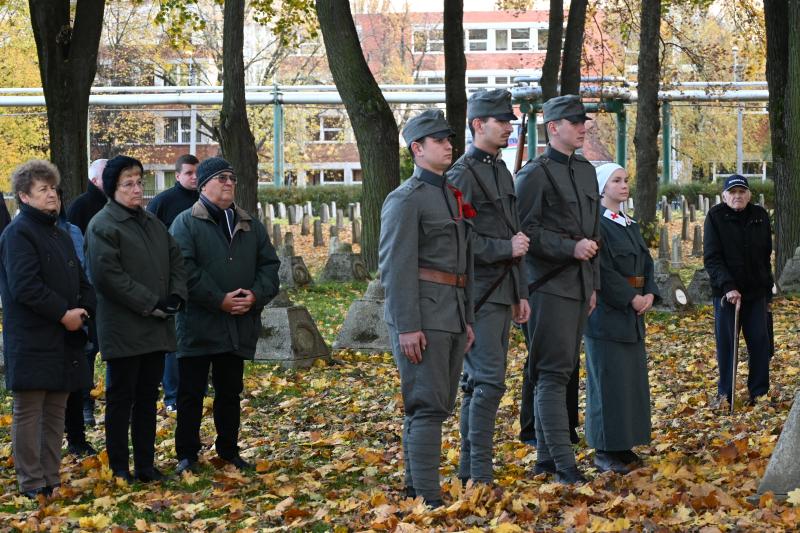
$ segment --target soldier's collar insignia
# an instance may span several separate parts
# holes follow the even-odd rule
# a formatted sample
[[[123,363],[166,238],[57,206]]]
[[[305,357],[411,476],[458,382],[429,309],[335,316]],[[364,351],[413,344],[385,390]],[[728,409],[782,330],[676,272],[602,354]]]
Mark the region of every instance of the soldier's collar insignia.
[[[622,226],[626,226],[630,225],[635,222],[627,216],[624,212],[616,213],[607,208],[606,208],[603,216],[608,219]]]
[[[482,163],[492,165],[498,160],[497,154],[493,155],[478,148],[474,144],[470,146],[467,155],[470,157]]]
[[[441,188],[444,186],[446,180],[443,175],[439,175],[426,169],[419,167],[415,168],[414,176],[421,181],[422,181],[436,187]]]

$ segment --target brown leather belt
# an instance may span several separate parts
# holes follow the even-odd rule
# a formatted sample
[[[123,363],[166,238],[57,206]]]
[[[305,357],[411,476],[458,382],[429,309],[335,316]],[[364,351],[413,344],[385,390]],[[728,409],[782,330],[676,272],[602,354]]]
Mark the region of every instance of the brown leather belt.
[[[466,286],[467,278],[467,274],[457,274],[420,267],[418,279],[420,280],[463,288]]]
[[[634,288],[643,288],[645,285],[645,277],[641,276],[631,276],[626,278],[630,286]]]

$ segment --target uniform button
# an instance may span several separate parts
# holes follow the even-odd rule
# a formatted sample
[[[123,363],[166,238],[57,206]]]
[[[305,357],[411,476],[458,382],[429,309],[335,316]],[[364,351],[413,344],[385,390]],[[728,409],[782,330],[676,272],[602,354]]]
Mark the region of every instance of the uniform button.
[[[73,367],[77,367],[78,366],[78,362],[79,361],[75,360],[71,362]]]

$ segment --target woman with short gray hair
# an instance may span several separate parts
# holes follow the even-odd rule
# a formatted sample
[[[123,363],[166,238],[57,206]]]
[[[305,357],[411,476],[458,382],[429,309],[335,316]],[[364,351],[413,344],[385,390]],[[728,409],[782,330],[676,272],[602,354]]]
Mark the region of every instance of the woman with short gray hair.
[[[11,176],[13,189],[20,207],[20,213],[5,230],[0,238],[0,292],[3,304],[3,327],[6,386],[13,394],[12,448],[20,492],[28,497],[49,496],[60,483],[59,470],[66,400],[69,392],[87,386],[88,368],[82,349],[87,340],[85,323],[95,311],[95,296],[76,255],[71,238],[56,226],[59,205],[57,191],[60,178],[55,166],[44,160],[31,160],[18,167]]]

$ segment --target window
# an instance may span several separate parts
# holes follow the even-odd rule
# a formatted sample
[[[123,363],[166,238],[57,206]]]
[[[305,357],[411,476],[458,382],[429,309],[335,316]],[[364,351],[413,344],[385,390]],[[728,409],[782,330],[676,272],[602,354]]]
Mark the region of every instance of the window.
[[[320,171],[322,175],[322,183],[344,183],[344,169],[324,169]]]
[[[496,76],[495,79],[495,85],[508,85],[509,83],[509,77],[507,76]]]
[[[168,144],[191,144],[191,116],[182,116],[180,117],[164,117],[164,128],[163,143]],[[211,138],[201,132],[199,122],[197,123],[198,128],[195,135],[195,140],[197,144],[208,144],[212,142]]]
[[[537,36],[538,44],[537,42],[538,50],[546,51],[549,31],[548,29],[539,29],[537,33],[538,33],[538,38]]]
[[[495,50],[500,51],[504,51],[508,50],[509,36],[509,30],[504,29],[500,30],[495,30]]]
[[[486,51],[488,48],[488,29],[468,29],[466,34],[467,42],[467,51]]]
[[[157,77],[161,78],[162,85],[167,86],[182,86],[197,85],[203,83],[207,78],[202,66],[193,61],[189,63],[174,63],[165,66]]]
[[[443,77],[435,76],[431,77],[425,76],[421,76],[416,80],[416,84],[427,85],[436,85],[445,83]]]
[[[362,169],[352,169],[352,182],[355,183],[361,183],[363,179]]]
[[[343,116],[335,114],[320,114],[310,127],[310,132],[316,142],[344,142],[345,138],[345,120]]]
[[[435,52],[444,52],[444,44],[443,29],[415,29],[412,36],[414,53]]]
[[[467,77],[467,84],[474,85],[488,85],[489,81],[487,76],[469,76],[471,77]]]
[[[510,29],[511,39],[511,48],[515,51],[525,51],[530,49],[530,35],[531,31],[530,28],[522,28],[518,29]]]

